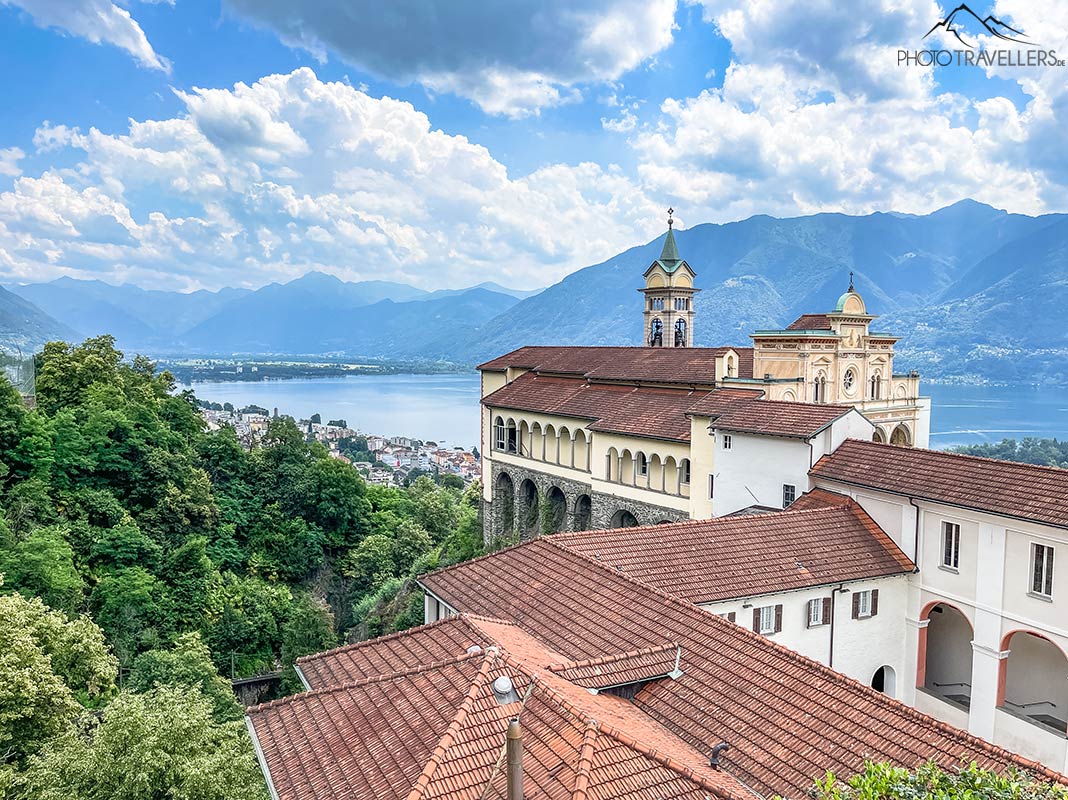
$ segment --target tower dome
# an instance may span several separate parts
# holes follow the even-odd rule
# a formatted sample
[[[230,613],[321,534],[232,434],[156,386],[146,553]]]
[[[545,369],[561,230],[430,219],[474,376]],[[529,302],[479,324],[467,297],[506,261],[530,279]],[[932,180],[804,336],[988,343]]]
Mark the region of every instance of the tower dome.
[[[849,314],[866,314],[866,307],[863,299],[860,294],[855,291],[853,280],[853,272],[850,272],[850,283],[847,292],[841,295],[838,300],[835,308],[835,312]]]

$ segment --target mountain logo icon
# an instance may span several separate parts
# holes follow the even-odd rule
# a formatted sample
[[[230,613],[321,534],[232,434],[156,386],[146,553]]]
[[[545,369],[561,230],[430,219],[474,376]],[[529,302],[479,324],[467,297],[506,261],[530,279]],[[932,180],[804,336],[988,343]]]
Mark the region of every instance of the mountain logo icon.
[[[1028,40],[1023,32],[1009,25],[991,14],[982,19],[966,4],[962,3],[943,19],[937,23],[924,35],[924,39],[939,30],[953,34],[960,43],[972,50],[977,46],[964,37],[973,37],[985,33],[1002,40],[1030,46],[1040,46],[1036,43]]]

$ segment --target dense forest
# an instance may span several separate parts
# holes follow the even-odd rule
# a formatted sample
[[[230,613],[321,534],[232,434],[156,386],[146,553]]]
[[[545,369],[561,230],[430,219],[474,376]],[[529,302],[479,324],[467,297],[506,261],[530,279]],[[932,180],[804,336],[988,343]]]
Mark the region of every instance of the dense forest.
[[[1056,439],[1036,438],[1028,437],[1018,442],[1013,439],[1004,439],[1000,442],[961,446],[953,448],[954,452],[977,456],[1021,462],[1031,464],[1068,468],[1068,441],[1060,441]]]
[[[309,443],[290,418],[276,418],[255,448],[246,451],[229,427],[207,432],[191,393],[176,393],[174,377],[140,356],[127,362],[106,335],[75,346],[50,342],[37,359],[36,408],[27,408],[17,391],[0,379],[0,797],[75,799],[165,797],[184,800],[265,798],[266,794],[228,679],[282,668],[282,692],[300,689],[291,665],[298,656],[421,622],[421,594],[410,587],[412,576],[479,553],[478,486],[439,485],[423,476],[404,489],[367,486],[352,466],[331,457],[320,443]]]

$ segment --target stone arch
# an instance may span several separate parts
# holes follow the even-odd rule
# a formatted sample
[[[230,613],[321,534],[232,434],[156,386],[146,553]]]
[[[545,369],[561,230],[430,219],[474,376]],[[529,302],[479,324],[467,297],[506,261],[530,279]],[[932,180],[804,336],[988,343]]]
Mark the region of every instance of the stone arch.
[[[582,494],[575,500],[573,529],[577,531],[589,530],[592,522],[592,500],[590,496],[586,494]]]
[[[519,421],[517,436],[518,436],[517,447],[517,454],[530,457],[533,453],[529,452],[530,432],[530,426],[527,420],[524,419]]]
[[[669,493],[674,494],[678,494],[678,487],[679,475],[678,464],[675,458],[669,455],[664,462],[664,480],[665,490]]]
[[[633,458],[634,470],[634,485],[639,486],[643,486],[649,477],[649,457],[642,450],[636,450]]]
[[[893,430],[891,434],[889,443],[898,446],[911,446],[912,441],[910,429],[905,423],[899,423]]]
[[[896,672],[892,666],[886,665],[882,665],[874,674],[870,684],[872,688],[891,697],[896,697]]]
[[[885,432],[879,426],[875,426],[873,434],[872,441],[879,443],[886,443],[887,441]]]
[[[917,687],[958,706],[969,707],[971,698],[972,654],[973,627],[966,614],[960,609],[945,602],[938,601],[928,605],[921,616],[921,620],[927,620],[927,625],[920,628],[917,669]]]
[[[544,429],[545,445],[545,461],[549,463],[558,463],[559,455],[559,436],[556,427],[551,423],[545,425]]]
[[[619,482],[619,453],[614,446],[608,448],[606,455],[606,471],[605,476],[607,481],[614,482]]]
[[[725,361],[726,377],[737,377],[737,363],[733,354],[727,354]]]
[[[611,519],[610,528],[619,528],[636,527],[640,524],[632,512],[626,509],[620,509],[615,512]]]
[[[664,481],[665,477],[663,460],[659,454],[654,454],[649,458],[648,469],[648,484],[651,489],[659,491],[665,491]]]
[[[587,471],[590,469],[590,446],[589,437],[583,429],[579,428],[575,430],[574,449],[575,454],[574,463],[574,468]]]
[[[1031,630],[1019,629],[1008,633],[1002,638],[1001,651],[1009,654],[1000,661],[997,694],[997,706],[1038,726],[1064,737],[1068,731],[1068,657],[1060,646],[1047,636]]]
[[[689,495],[691,479],[691,467],[689,458],[680,459],[679,466],[679,474],[678,478],[679,482],[678,493],[683,496],[688,497]]]
[[[559,452],[558,463],[564,466],[572,466],[571,462],[573,454],[573,432],[566,426],[560,426],[557,433],[559,444]]]
[[[507,472],[502,471],[498,475],[494,489],[493,504],[500,504],[503,534],[507,535],[514,531],[515,525],[515,489],[513,480]]]
[[[620,482],[629,485],[633,485],[634,481],[634,459],[633,455],[629,449],[625,448],[621,452],[619,458],[619,467],[618,469]]]
[[[547,524],[548,530],[547,532],[554,533],[566,530],[567,500],[562,489],[554,485],[548,491],[546,497],[548,516]]]
[[[513,418],[509,417],[505,422],[506,440],[505,452],[510,453],[517,453],[519,444],[517,427],[516,422]]]
[[[827,391],[826,389],[827,379],[825,371],[820,370],[816,375],[813,381],[813,403],[822,403],[827,402]]]
[[[537,535],[540,531],[540,505],[538,488],[532,480],[528,478],[522,481],[519,487],[518,498],[519,513],[518,518],[518,528],[521,536],[528,537]]]
[[[537,460],[544,460],[545,456],[545,444],[544,433],[540,421],[534,421],[531,425],[531,457]]]
[[[794,391],[790,389],[784,391],[782,398],[782,401],[787,402],[792,402],[796,401],[796,395]]]

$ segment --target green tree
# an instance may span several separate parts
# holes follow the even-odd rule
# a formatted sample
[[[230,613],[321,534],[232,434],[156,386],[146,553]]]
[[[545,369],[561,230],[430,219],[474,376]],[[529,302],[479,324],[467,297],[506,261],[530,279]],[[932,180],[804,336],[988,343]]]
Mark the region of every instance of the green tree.
[[[83,707],[78,702],[95,703],[113,689],[117,667],[115,660],[108,651],[102,632],[86,617],[73,620],[49,608],[38,599],[28,599],[16,594],[0,597],[0,754],[8,754],[1,761],[17,765],[50,738],[64,730]]]
[[[997,798],[1001,800],[1068,800],[1068,787],[1050,782],[1040,781],[1024,773],[1013,770],[1000,773],[978,767],[975,763],[965,764],[954,770],[944,770],[932,762],[912,770],[886,763],[867,762],[864,771],[842,782],[831,772],[816,781],[809,795],[816,800],[982,800],[986,798]]]
[[[321,416],[318,412],[313,414],[312,414],[309,421],[314,424],[321,424],[322,421]]]
[[[196,688],[163,685],[142,694],[125,691],[106,707],[100,720],[90,717],[48,745],[43,752],[31,759],[26,771],[16,779],[16,797],[37,800],[143,800],[147,798],[166,798],[170,800],[266,800],[267,791],[242,722],[215,722],[213,703]]]
[[[140,650],[157,646],[169,636],[171,621],[165,601],[165,586],[152,574],[140,566],[131,566],[103,575],[91,594],[91,604],[95,611],[95,618],[106,633],[122,665],[129,665]]]
[[[292,668],[298,657],[332,648],[337,644],[333,616],[328,605],[305,591],[295,594],[289,614],[282,631],[282,662],[286,669],[283,675],[283,688],[288,693],[301,690],[302,686]]]
[[[354,549],[342,563],[342,572],[356,581],[361,593],[395,575],[396,568],[393,557],[394,543],[391,537],[380,533],[376,533],[368,536]]]
[[[84,587],[82,579],[74,563],[74,553],[61,526],[35,528],[25,540],[13,542],[7,547],[0,547],[0,574],[6,576],[4,590],[20,590],[24,595],[40,597],[49,606],[73,613],[81,607]]]
[[[193,632],[180,635],[172,648],[163,650],[150,650],[138,656],[134,662],[125,686],[133,692],[145,692],[163,685],[183,687],[195,687],[212,703],[214,721],[219,722],[241,720],[243,713],[229,682],[220,676],[212,660],[210,651],[198,633]]]

